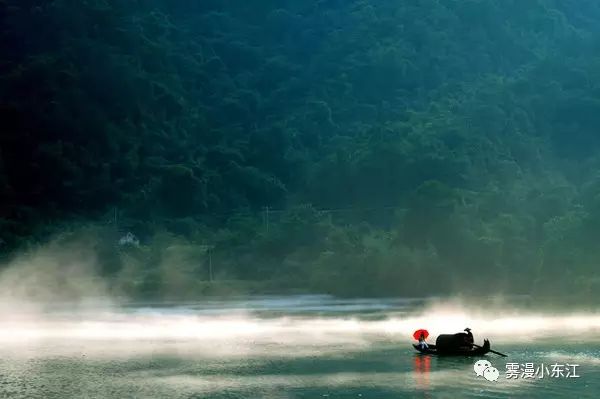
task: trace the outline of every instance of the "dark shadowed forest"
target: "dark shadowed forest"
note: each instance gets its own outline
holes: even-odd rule
[[[572,295],[591,300],[600,287],[600,3],[595,0],[319,0],[236,1],[230,0],[0,0],[0,250],[5,260],[51,240],[67,246],[82,241],[98,256],[97,269],[117,291],[136,297],[192,297],[206,293],[294,291],[319,292],[348,296],[515,293],[541,295]]]

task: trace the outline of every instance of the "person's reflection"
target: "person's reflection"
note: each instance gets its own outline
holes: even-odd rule
[[[429,390],[429,383],[431,363],[431,357],[426,355],[414,355],[414,372],[413,374],[415,378],[417,389],[422,390]]]

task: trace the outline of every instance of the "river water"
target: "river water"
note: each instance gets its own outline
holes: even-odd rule
[[[453,301],[429,301],[405,299],[369,300],[343,300],[322,296],[240,298],[180,304],[131,304],[126,306],[29,308],[2,314],[0,321],[0,398],[379,398],[597,398],[600,391],[600,314],[521,311],[505,304],[469,306]],[[412,332],[419,328],[428,328],[434,341],[436,334],[457,332],[468,326],[472,329],[477,344],[489,337],[493,349],[509,354],[506,359],[490,353],[484,357],[499,371],[498,381],[489,381],[475,374],[473,366],[479,358],[441,358],[417,354],[412,347]]]

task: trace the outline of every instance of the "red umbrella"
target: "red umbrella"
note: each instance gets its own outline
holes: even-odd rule
[[[429,336],[429,332],[427,330],[423,329],[418,329],[420,330],[416,330],[413,334],[414,339],[418,341],[422,334],[425,339]]]

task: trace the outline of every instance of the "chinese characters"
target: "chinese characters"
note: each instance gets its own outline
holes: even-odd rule
[[[560,378],[579,378],[580,376],[577,372],[578,364],[560,364],[558,363],[547,365],[543,363],[537,365],[533,363],[526,363],[522,364],[516,363],[506,363],[506,379],[527,379]]]

